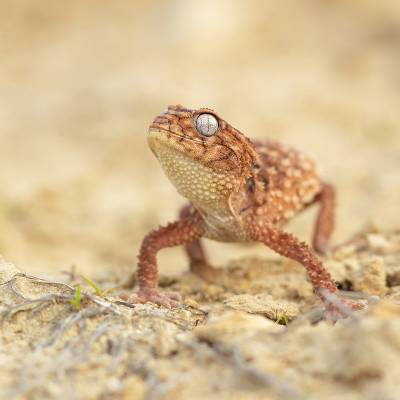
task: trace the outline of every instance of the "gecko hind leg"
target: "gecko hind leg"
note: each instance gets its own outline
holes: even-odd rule
[[[330,252],[334,252],[341,247],[351,245],[355,246],[356,250],[363,249],[368,244],[365,238],[358,236],[342,242],[332,245],[331,241],[331,237],[335,227],[336,194],[333,185],[324,182],[322,188],[311,204],[318,202],[320,203],[320,208],[315,223],[312,244],[313,242],[313,248],[318,254],[325,255]]]
[[[208,258],[204,250],[204,247],[200,239],[196,239],[191,242],[184,245],[185,252],[189,260],[189,266],[191,272],[207,282],[214,282],[220,278],[223,273],[224,272],[211,266],[208,261]],[[197,211],[189,204],[187,204],[180,210],[179,215],[180,218],[187,218],[191,215]]]
[[[315,223],[312,243],[315,251],[321,254],[326,254],[331,249],[330,240],[335,227],[335,220],[336,196],[334,187],[327,183],[323,183],[322,189],[317,195],[313,203],[318,202],[320,203],[320,208]]]

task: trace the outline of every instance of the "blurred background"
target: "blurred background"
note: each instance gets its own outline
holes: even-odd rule
[[[178,208],[183,202],[166,178],[147,146],[146,135],[150,121],[169,104],[181,103],[190,108],[205,106],[218,110],[222,117],[250,137],[274,137],[297,147],[316,159],[324,177],[336,185],[338,192],[338,221],[335,239],[341,242],[370,223],[386,229],[400,228],[400,2],[396,0],[303,0],[263,1],[259,0],[143,1],[71,0],[67,2],[14,0],[0,2],[0,254],[27,272],[55,275],[74,266],[78,272],[96,278],[105,274],[121,279],[135,267],[138,248],[144,235],[158,225],[174,219]],[[245,253],[267,254],[264,248],[249,249],[243,246],[211,244],[211,259],[219,264]],[[162,252],[160,264],[164,270],[179,271],[186,267],[181,248]],[[289,227],[304,239],[309,239],[315,209],[300,215]]]

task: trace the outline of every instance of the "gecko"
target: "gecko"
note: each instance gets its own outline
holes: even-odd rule
[[[216,281],[219,271],[209,265],[200,238],[206,238],[222,242],[260,242],[282,256],[292,259],[304,266],[315,292],[321,299],[330,318],[335,319],[342,313],[341,308],[327,299],[337,295],[336,284],[317,254],[325,254],[329,249],[335,222],[335,190],[333,186],[321,179],[312,160],[298,150],[273,140],[251,140],[224,120],[213,110],[206,108],[192,110],[176,104],[156,117],[149,127],[148,140],[149,146],[161,165],[166,175],[180,194],[189,201],[181,211],[176,221],[152,231],[144,238],[139,252],[137,274],[139,290],[137,296],[139,302],[151,302],[171,308],[180,305],[181,299],[178,293],[162,291],[158,288],[158,272],[156,255],[163,248],[183,245],[189,258],[191,271],[207,281]],[[320,204],[313,235],[312,247],[285,230],[284,225],[298,213],[316,203]],[[354,301],[337,298],[338,302],[356,309],[361,307]]]

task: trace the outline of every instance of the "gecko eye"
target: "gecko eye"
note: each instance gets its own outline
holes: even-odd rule
[[[196,120],[196,128],[199,133],[205,136],[213,136],[218,130],[218,122],[215,116],[211,114],[205,113],[199,115]]]

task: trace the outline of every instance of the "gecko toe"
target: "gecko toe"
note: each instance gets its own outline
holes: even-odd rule
[[[169,291],[164,293],[164,295],[168,297],[171,300],[175,301],[179,303],[182,302],[182,295],[181,297],[180,293],[172,291]]]
[[[366,304],[362,302],[345,299],[338,298],[332,302],[330,301],[325,302],[325,306],[324,319],[330,321],[335,322],[339,320],[344,318],[353,317],[356,315],[353,311],[359,311],[367,308]]]
[[[129,300],[129,302],[134,303],[140,303],[142,304],[150,302],[167,308],[175,308],[181,305],[181,298],[179,294],[174,292],[163,292],[156,289],[141,289],[138,294],[134,294]]]

